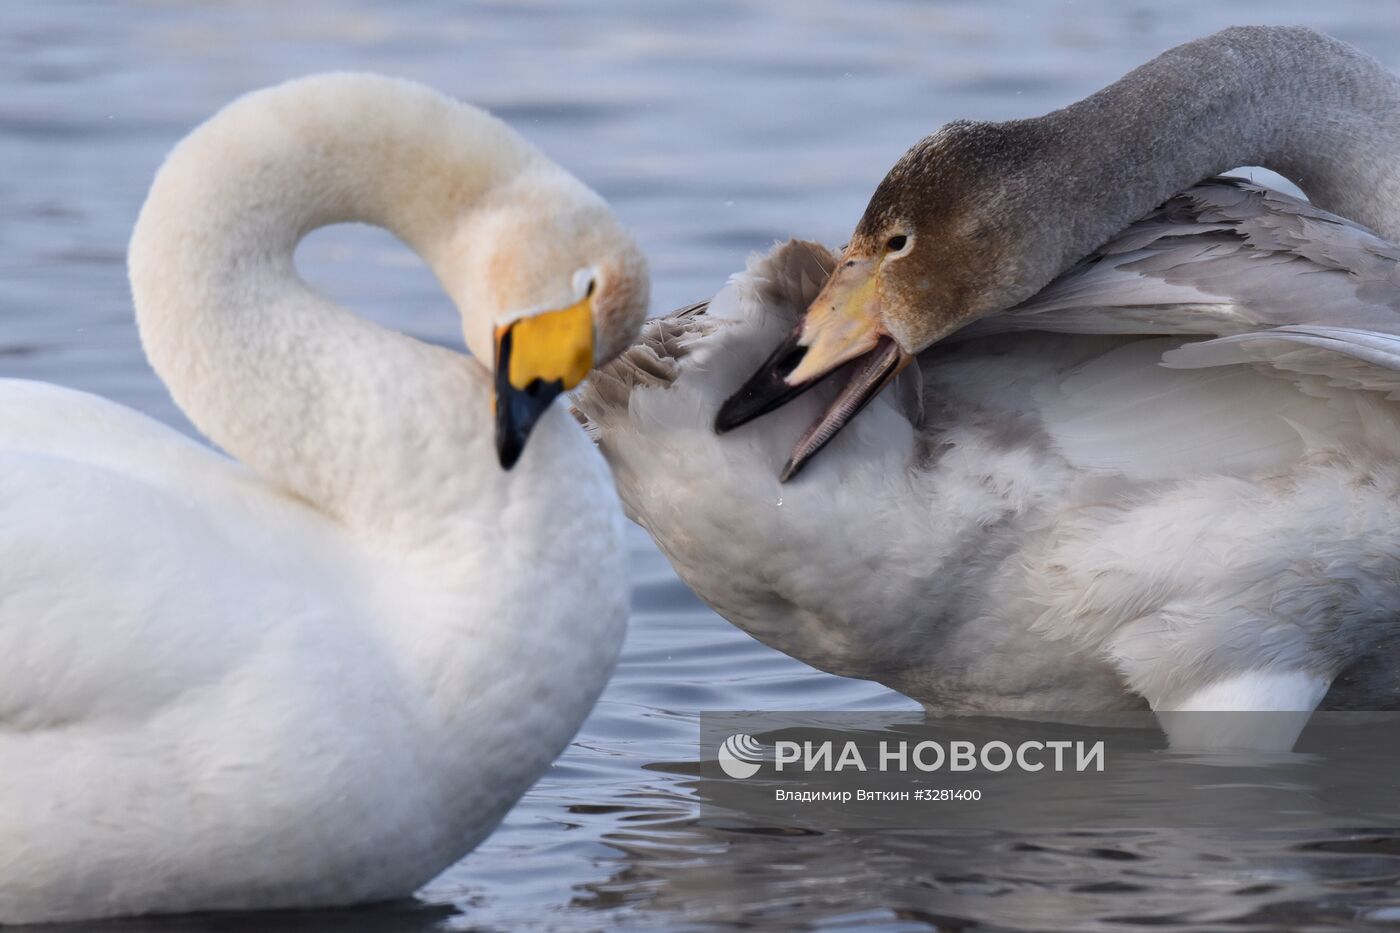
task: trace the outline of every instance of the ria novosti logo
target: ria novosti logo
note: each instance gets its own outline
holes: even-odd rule
[[[980,743],[966,740],[909,742],[880,741],[877,747],[863,749],[856,741],[798,741],[778,740],[773,743],[772,763],[774,772],[797,771],[804,773],[877,772],[999,772],[1012,769],[1024,772],[1105,771],[1106,741],[1062,740],[1008,742],[997,740]],[[719,747],[716,758],[725,774],[734,779],[747,779],[758,773],[766,758],[766,745],[745,732],[729,735]]]
[[[729,736],[720,746],[717,756],[720,765],[725,774],[732,778],[743,779],[751,777],[760,769],[764,756],[763,744],[748,734],[738,733]]]

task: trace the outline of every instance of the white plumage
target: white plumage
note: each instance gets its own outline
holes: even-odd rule
[[[516,469],[501,471],[492,444],[492,374],[476,360],[380,329],[319,296],[296,275],[291,254],[302,235],[325,223],[356,219],[386,225],[422,253],[462,309],[468,345],[489,364],[491,330],[522,312],[572,302],[575,269],[599,269],[599,359],[627,342],[646,302],[645,266],[604,202],[493,118],[413,84],[370,76],[338,75],[306,79],[241,98],[179,145],[157,177],[131,243],[131,279],[146,351],[186,414],[240,464],[112,402],[47,384],[0,380],[0,923],[208,909],[341,904],[406,895],[475,846],[568,742],[602,688],[621,646],[627,600],[623,530],[605,464],[561,405],[545,413]]]

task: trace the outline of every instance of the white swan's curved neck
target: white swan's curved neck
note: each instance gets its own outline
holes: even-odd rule
[[[307,79],[247,96],[226,108],[178,146],[157,176],[130,243],[130,273],[142,338],[148,357],[182,409],[204,434],[272,481],[341,517],[392,489],[390,450],[417,450],[423,455],[446,444],[470,445],[487,434],[486,379],[465,357],[414,341],[365,321],[313,291],[297,276],[292,253],[308,231],[333,222],[361,221],[389,228],[434,266],[481,197],[543,162],[532,148],[496,119],[410,83],[366,76],[340,75]]]

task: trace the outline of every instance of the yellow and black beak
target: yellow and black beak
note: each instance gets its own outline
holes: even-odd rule
[[[786,404],[854,360],[851,376],[835,400],[798,441],[780,475],[781,482],[790,479],[900,372],[913,359],[885,331],[881,320],[878,259],[854,260],[844,259],[793,330],[742,387],[725,401],[716,417],[715,431],[723,434]]]
[[[590,296],[567,308],[530,315],[498,328],[495,335],[495,383],[496,443],[500,465],[508,471],[515,465],[534,426],[557,396],[579,385],[594,365],[594,336],[592,300]]]

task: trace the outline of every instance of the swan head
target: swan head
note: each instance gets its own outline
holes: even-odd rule
[[[557,396],[576,388],[593,368],[608,362],[634,341],[645,315],[650,293],[647,264],[637,245],[603,200],[573,177],[542,160],[485,198],[460,225],[447,256],[433,263],[462,313],[465,340],[471,353],[493,372],[496,390],[496,442],[501,465],[508,470],[518,461],[530,432]]]
[[[722,406],[714,426],[721,434],[774,409],[851,362],[851,382],[809,434],[828,440],[922,350],[970,321],[1007,308],[1026,298],[1024,285],[1037,265],[1049,261],[1038,247],[1034,220],[1020,206],[1018,176],[1042,151],[1026,135],[999,124],[957,122],[915,144],[895,165],[877,188],[833,272],[796,327],[752,377]],[[782,478],[791,478],[820,446],[795,453]]]
[[[1002,310],[1026,298],[1023,286],[1028,268],[1038,262],[1037,233],[1022,179],[1023,171],[1045,157],[1044,149],[1019,127],[959,120],[918,142],[893,166],[874,192],[829,282],[810,307],[803,324],[802,344],[808,352],[789,378],[794,383],[825,373],[873,348],[881,337],[891,338],[906,354],[917,354],[951,332],[977,318]],[[1048,230],[1039,239],[1051,240]]]

